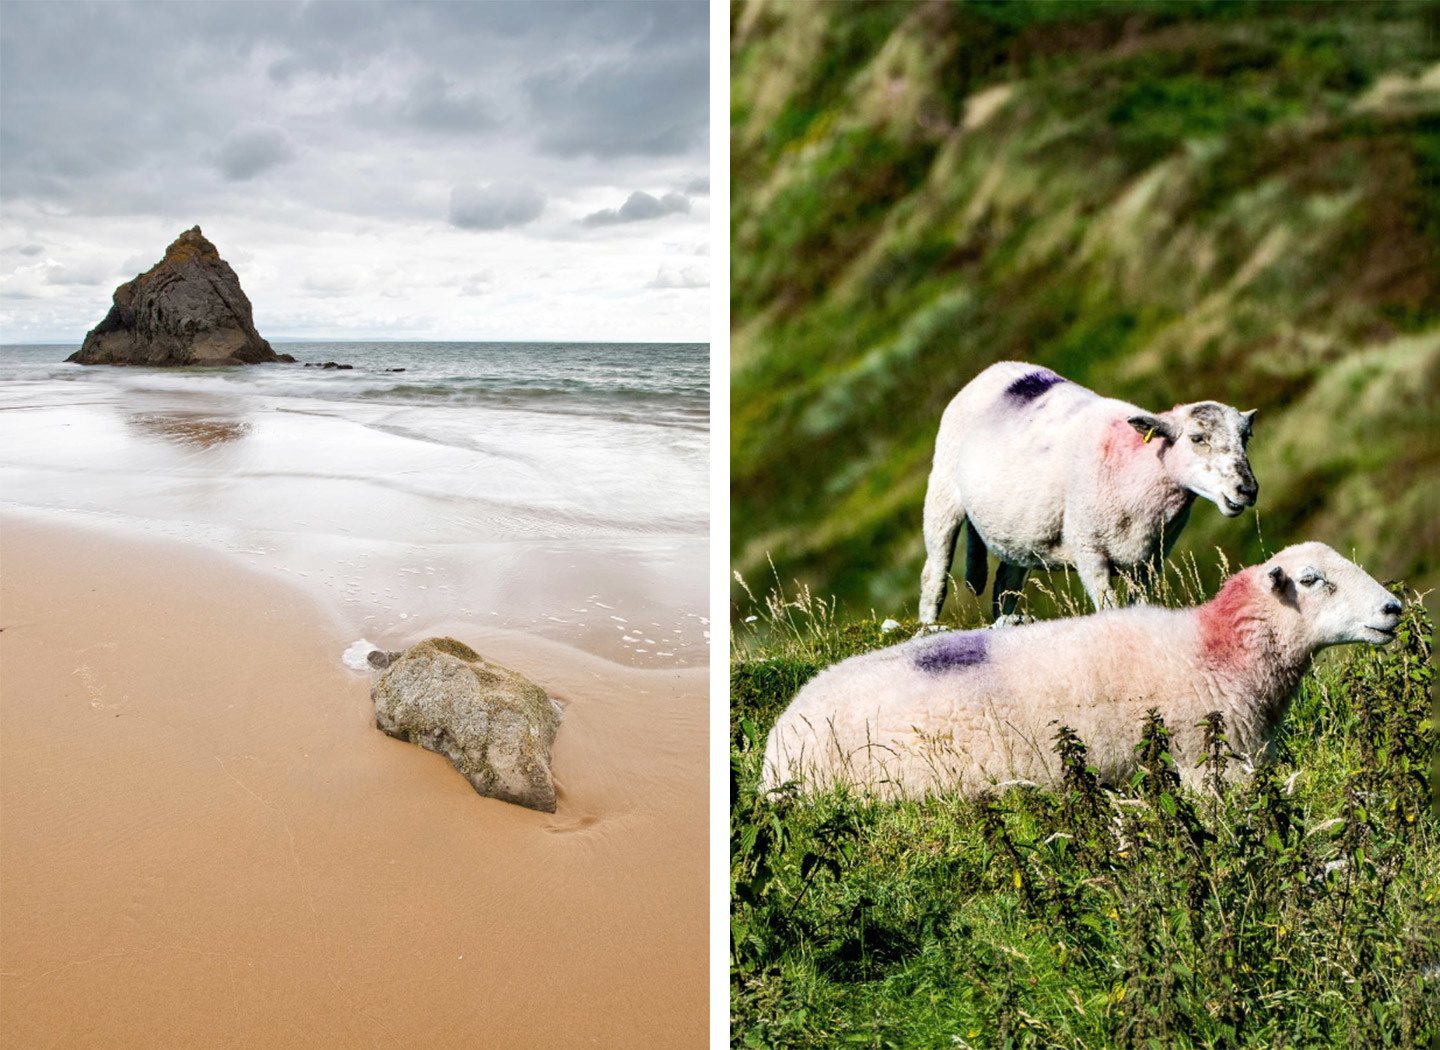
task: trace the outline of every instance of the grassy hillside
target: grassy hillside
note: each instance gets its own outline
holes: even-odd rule
[[[1383,651],[1354,646],[1329,652],[1304,682],[1281,735],[1276,762],[1254,778],[1217,793],[1194,794],[1179,787],[1163,725],[1135,726],[1141,771],[1128,783],[1102,788],[1072,746],[1064,791],[1019,789],[979,801],[950,796],[894,804],[836,791],[812,800],[764,797],[756,790],[768,727],[801,685],[829,662],[909,636],[913,621],[887,634],[876,620],[836,623],[825,605],[802,600],[760,611],[765,620],[740,625],[731,667],[731,976],[732,1044],[747,1047],[1419,1047],[1440,1045],[1440,802],[1425,781],[1436,754],[1431,626],[1421,604],[1411,603],[1397,641]],[[1219,742],[1207,751],[1215,769],[1228,760]]]
[[[1198,506],[1178,552],[1224,550],[1241,562],[1306,537],[1355,555],[1378,576],[1440,585],[1440,6],[1418,3],[1032,3],[816,4],[755,1],[733,6],[732,99],[732,530],[735,567],[754,583],[798,580],[860,612],[913,613],[923,556],[919,520],[935,429],[948,398],[991,361],[1033,359],[1089,386],[1157,408],[1208,397],[1259,410],[1251,458],[1262,489],[1257,513],[1227,521],[1209,504]]]

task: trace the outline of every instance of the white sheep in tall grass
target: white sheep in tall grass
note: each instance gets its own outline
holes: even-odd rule
[[[1144,571],[1165,557],[1187,521],[1196,495],[1213,501],[1226,516],[1236,516],[1257,499],[1258,487],[1245,454],[1254,414],[1212,401],[1183,404],[1158,414],[1094,392],[1033,364],[1010,361],[989,366],[950,401],[940,424],[924,508],[924,534],[927,556],[921,580],[920,621],[931,624],[939,617],[960,525],[966,523],[966,582],[977,595],[984,590],[988,573],[987,550],[999,558],[991,603],[996,617],[1010,613],[1029,569],[1074,567],[1096,608],[1116,604],[1110,576],[1116,572]]]
[[[1012,780],[1055,786],[1061,775],[1053,744],[1058,725],[1070,726],[1089,747],[1089,759],[1105,782],[1119,783],[1132,772],[1142,723],[1148,710],[1155,707],[1171,731],[1176,761],[1185,781],[1195,783],[1206,715],[1222,713],[1229,745],[1253,761],[1261,760],[1314,653],[1328,646],[1353,642],[1388,643],[1400,618],[1401,605],[1384,587],[1324,544],[1310,542],[1287,548],[1265,563],[1234,574],[1211,601],[1193,608],[1136,606],[1006,629],[965,631],[928,635],[840,662],[805,685],[777,721],[766,743],[763,784],[772,789],[795,779],[812,789],[841,783],[887,796],[912,797],[943,790],[972,795]]]

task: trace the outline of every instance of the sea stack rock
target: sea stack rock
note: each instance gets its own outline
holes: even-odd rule
[[[550,749],[561,720],[560,706],[538,685],[520,674],[490,662],[460,642],[447,638],[430,638],[401,653],[383,654],[385,660],[371,659],[372,666],[385,667],[372,689],[378,728],[390,735],[444,755],[480,794],[553,814],[557,802],[550,770]]]
[[[160,263],[115,289],[111,310],[87,335],[81,349],[66,360],[74,363],[159,366],[231,365],[294,360],[290,355],[278,355],[254,328],[251,303],[240,286],[238,276],[196,226],[181,234],[169,247]]]

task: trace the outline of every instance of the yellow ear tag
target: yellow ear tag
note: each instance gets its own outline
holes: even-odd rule
[[[1148,430],[1143,439],[1143,443],[1148,444],[1151,440],[1155,432],[1155,428],[1152,427]]]

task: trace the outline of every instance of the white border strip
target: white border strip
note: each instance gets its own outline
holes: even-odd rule
[[[713,1050],[729,1047],[729,811],[728,705],[730,497],[729,451],[730,447],[729,324],[730,223],[729,0],[710,0],[710,218],[711,222],[710,349],[710,688],[709,692],[710,760],[710,927],[709,950],[710,1005],[710,1045]]]

